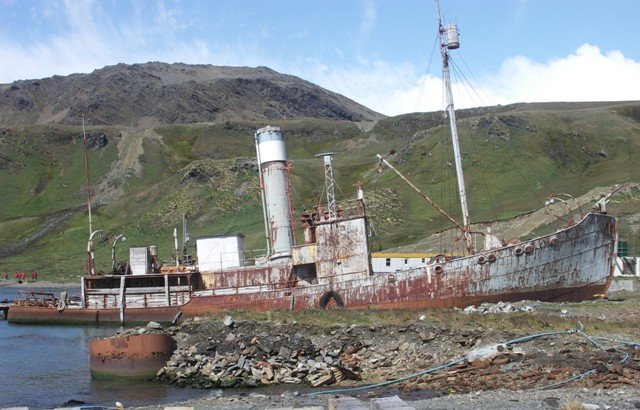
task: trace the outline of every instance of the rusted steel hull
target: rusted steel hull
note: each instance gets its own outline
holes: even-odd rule
[[[115,337],[94,339],[89,342],[89,365],[92,378],[97,379],[147,379],[155,377],[158,370],[163,367],[175,349],[176,344],[171,335],[163,333],[157,334],[150,333],[148,334],[134,335],[122,337]]]
[[[126,309],[126,319],[169,321],[178,314],[185,318],[238,309],[258,311],[275,310],[302,310],[335,306],[351,309],[377,308],[382,309],[411,308],[464,307],[485,302],[516,301],[525,299],[547,301],[578,301],[587,300],[606,293],[612,278],[617,234],[617,219],[611,216],[599,214],[589,214],[576,225],[552,234],[513,245],[482,252],[473,256],[432,263],[423,267],[382,274],[366,275],[350,273],[322,278],[315,283],[298,281],[293,273],[284,268],[254,266],[220,274],[216,280],[218,287],[205,293],[194,293],[189,302],[179,307]],[[74,313],[70,308],[63,312],[47,312],[46,308],[30,307],[12,308],[9,313],[9,320],[41,318],[50,321],[54,318],[74,317],[96,321],[119,321],[117,309]],[[241,277],[242,286],[230,285]]]
[[[193,316],[233,309],[261,310],[285,309],[297,311],[314,308],[322,308],[332,304],[352,309],[375,308],[387,309],[408,308],[463,307],[483,302],[516,301],[525,299],[547,301],[578,301],[587,300],[606,293],[612,277],[617,233],[617,222],[615,218],[604,215],[589,214],[579,224],[556,233],[514,245],[483,252],[477,255],[439,263],[435,262],[426,267],[344,281],[337,278],[326,284],[263,291],[258,293],[196,297],[183,307],[184,316]],[[479,263],[482,256],[486,262]]]
[[[101,309],[87,308],[70,308],[63,311],[59,311],[55,308],[51,307],[27,306],[12,305],[8,317],[9,321],[15,323],[50,324],[84,324],[117,323],[121,323],[120,310],[116,308]],[[176,316],[180,315],[181,310],[179,306],[172,306],[168,307],[131,308],[125,311],[125,322],[130,323],[154,321],[159,322],[172,322]]]

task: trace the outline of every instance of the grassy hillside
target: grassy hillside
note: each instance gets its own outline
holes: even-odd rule
[[[266,124],[248,121],[184,125],[164,125],[148,130],[108,127],[88,128],[91,179],[97,204],[94,213],[94,229],[103,229],[107,237],[125,233],[127,242],[118,245],[118,260],[126,259],[129,246],[158,245],[161,259],[171,258],[173,227],[181,231],[182,215],[187,215],[191,237],[231,233],[246,234],[246,248],[264,248],[264,236],[255,158],[254,132]],[[459,130],[472,221],[504,219],[540,208],[551,193],[582,195],[594,187],[640,181],[640,125],[639,104],[564,105],[560,107],[545,105],[519,105],[461,112]],[[292,177],[294,207],[298,212],[324,199],[322,160],[314,157],[318,152],[339,151],[334,163],[340,201],[354,197],[356,180],[364,182],[365,196],[377,236],[371,243],[376,249],[411,244],[450,226],[390,170],[378,171],[375,154],[393,152],[387,157],[413,182],[458,218],[455,174],[447,124],[440,113],[424,113],[383,119],[367,133],[351,122],[324,120],[292,120],[285,124],[288,155],[293,164]],[[0,210],[0,272],[37,269],[45,279],[71,281],[85,270],[88,232],[84,190],[82,131],[78,127],[46,126],[0,128],[0,182],[4,192]],[[637,200],[633,195],[616,205],[628,222],[621,227],[621,235],[630,241],[632,253],[640,253]],[[99,269],[109,270],[111,247],[107,241],[96,244],[96,258]]]

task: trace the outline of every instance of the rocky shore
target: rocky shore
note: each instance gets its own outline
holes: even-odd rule
[[[212,396],[185,405],[206,408],[254,408],[316,406],[327,407],[339,397],[353,397],[365,404],[376,397],[396,394],[415,408],[475,408],[490,403],[493,408],[617,408],[640,408],[640,335],[635,316],[619,317],[619,311],[637,312],[638,300],[631,297],[625,305],[603,300],[599,306],[590,304],[544,304],[539,302],[487,305],[461,311],[450,310],[438,318],[422,315],[418,312],[398,313],[398,323],[389,323],[389,316],[381,324],[339,322],[329,326],[298,322],[289,317],[283,320],[248,320],[232,316],[190,319],[179,325],[163,330],[174,335],[178,347],[157,377],[164,382],[184,387],[211,389]],[[626,319],[632,327],[614,326],[613,330],[625,330],[614,334],[597,334],[593,332],[602,323],[614,323]],[[535,331],[523,332],[530,324],[531,328],[544,327]],[[576,325],[559,327],[557,321]]]

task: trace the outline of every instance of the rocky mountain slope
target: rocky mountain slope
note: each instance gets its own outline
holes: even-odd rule
[[[0,85],[0,125],[24,125],[54,123],[80,125],[82,114],[95,125],[147,126],[162,124],[248,120],[274,120],[285,116],[289,119],[306,118],[318,118],[353,121],[370,121],[379,119],[383,116],[347,98],[294,76],[281,74],[266,67],[222,67],[207,65],[170,64],[152,62],[143,64],[109,66],[87,74],[77,74],[34,80],[26,80]]]

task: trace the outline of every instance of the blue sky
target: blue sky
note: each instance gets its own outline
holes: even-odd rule
[[[296,75],[388,115],[442,109],[442,100],[440,64],[437,50],[432,54],[437,31],[434,2],[430,0],[262,0],[92,0],[0,0],[0,83],[75,73],[86,73],[107,65],[153,61],[240,66],[267,66],[283,73]],[[640,100],[640,0],[442,0],[441,7],[445,22],[457,22],[461,33],[461,49],[453,53],[454,62],[471,82],[474,90],[454,75],[457,107],[540,101]]]

